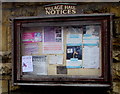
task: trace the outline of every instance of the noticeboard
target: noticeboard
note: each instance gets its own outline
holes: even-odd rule
[[[68,15],[52,16],[22,17],[14,18],[13,21],[13,78],[14,84],[21,85],[53,85],[74,86],[92,86],[90,85],[108,87],[111,83],[111,67],[110,69],[111,63],[111,44],[112,22],[112,14],[82,14],[80,15]]]

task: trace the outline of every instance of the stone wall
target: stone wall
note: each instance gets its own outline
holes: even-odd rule
[[[41,2],[35,3],[26,3],[10,3],[6,2],[8,3],[2,3],[2,39],[2,45],[0,44],[1,49],[0,52],[0,57],[3,57],[1,58],[0,59],[0,84],[2,84],[2,86],[0,86],[0,92],[7,92],[8,90],[8,84],[11,84],[9,85],[10,90],[14,90],[19,88],[19,86],[12,86],[11,81],[11,73],[12,69],[11,58],[11,37],[12,25],[10,19],[10,18],[14,17],[27,16],[35,16],[42,15],[43,13],[43,9],[42,5],[47,4],[49,3],[39,3]],[[112,92],[108,92],[111,93],[118,94],[120,91],[120,3],[78,3],[79,7],[78,7],[82,14],[83,13],[88,13],[86,14],[93,13],[115,13],[116,19],[114,19],[113,40],[113,62],[112,66],[113,74],[113,88]]]

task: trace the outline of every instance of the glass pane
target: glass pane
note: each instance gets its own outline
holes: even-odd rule
[[[66,76],[71,75],[90,76],[100,76],[101,74],[101,60],[100,62],[101,55],[100,50],[101,46],[100,35],[101,29],[101,25],[96,24],[98,25],[93,24],[95,25],[88,25],[68,26],[55,26],[35,27],[29,27],[25,28],[25,26],[22,30],[21,37],[22,46],[21,44],[22,52],[22,67],[21,67],[23,76],[24,75],[62,75]]]

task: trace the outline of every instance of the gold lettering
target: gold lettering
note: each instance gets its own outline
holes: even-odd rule
[[[72,14],[76,14],[76,10],[71,10],[72,12]]]
[[[56,11],[55,10],[51,10],[51,14],[56,14]]]
[[[54,6],[54,9],[59,9],[59,6]]]
[[[68,5],[64,6],[64,9],[75,9],[75,6],[71,6]]]
[[[71,14],[71,10],[68,10],[68,14]]]
[[[56,14],[60,14],[60,10],[56,10]]]
[[[62,10],[63,9],[63,5],[61,5],[60,9]]]
[[[54,14],[52,15],[57,14],[76,14],[76,7],[75,6],[67,5],[60,5],[56,6],[48,7],[45,8],[46,14],[50,15]]]
[[[46,14],[50,15],[51,14],[49,10],[48,12],[46,9]]]
[[[63,14],[67,14],[67,10],[63,10]]]
[[[59,8],[59,10],[63,8],[63,5],[57,5],[59,6],[54,6],[53,8],[54,10],[58,10]]]
[[[44,9],[47,11],[47,8]]]
[[[45,8],[45,10],[52,10],[50,9],[52,8],[49,7]]]
[[[60,10],[60,14],[63,14],[63,12],[64,11]]]
[[[64,9],[68,9],[68,6],[64,6]]]

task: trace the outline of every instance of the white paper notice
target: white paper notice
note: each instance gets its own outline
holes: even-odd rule
[[[33,72],[33,65],[32,60],[32,56],[22,56],[22,72]]]
[[[40,75],[47,75],[47,64],[46,60],[47,62],[46,56],[33,56],[33,66],[34,64],[33,69],[33,74]]]
[[[49,55],[49,64],[63,64],[63,55]]]
[[[83,51],[83,67],[86,68],[99,68],[99,48],[96,46],[84,46]]]

